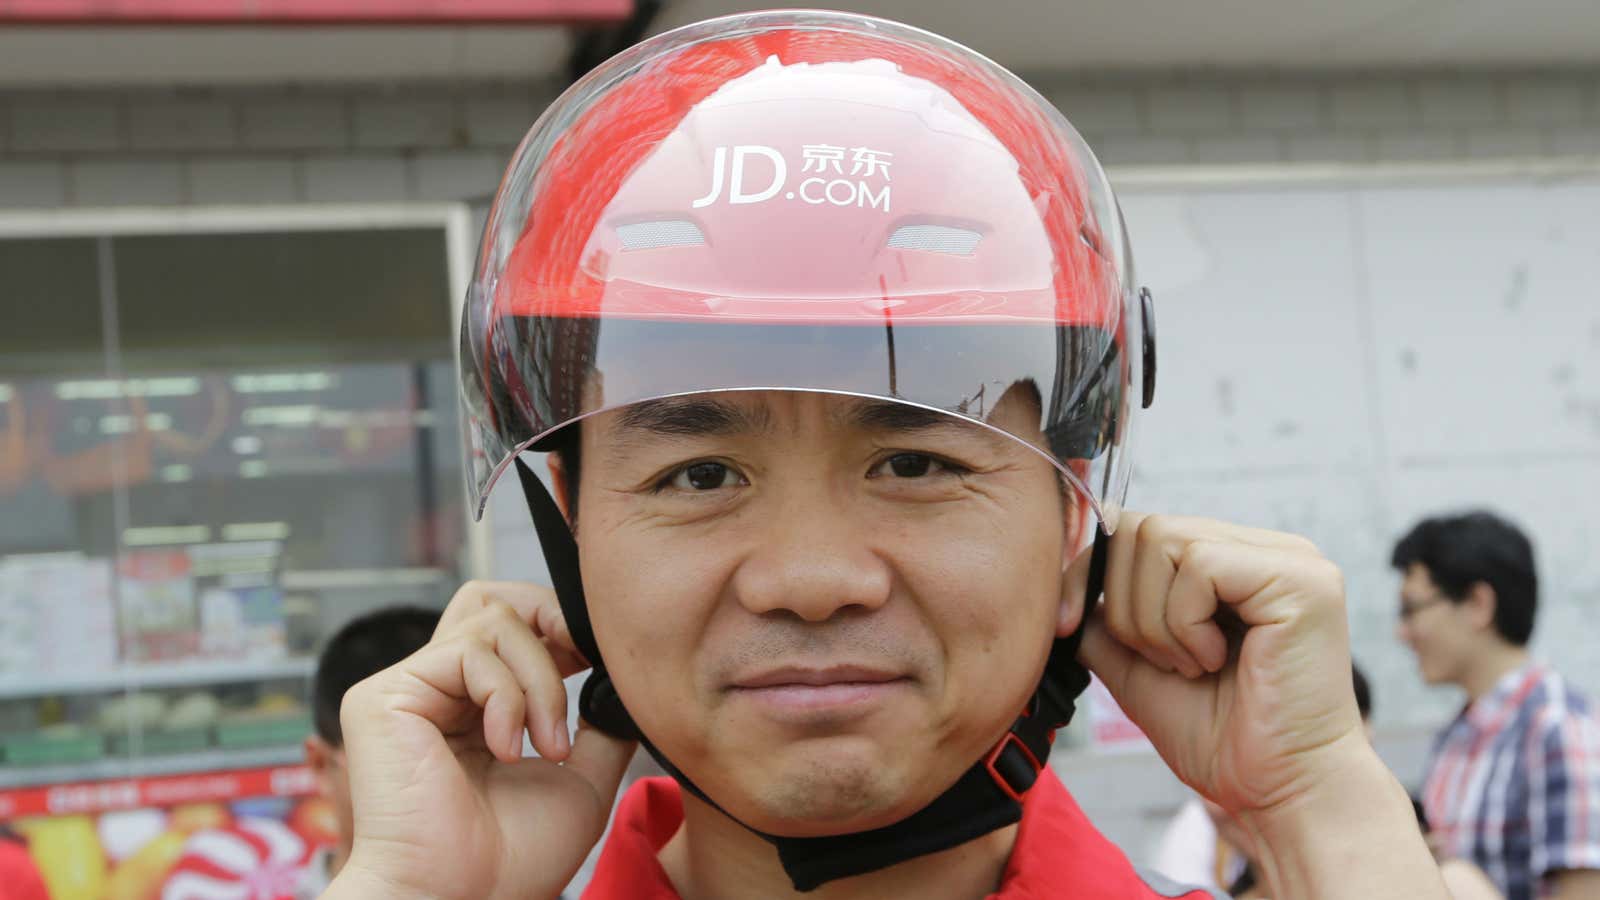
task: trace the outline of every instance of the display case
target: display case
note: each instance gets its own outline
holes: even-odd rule
[[[231,816],[259,801],[253,789],[290,800],[310,788],[298,763],[311,726],[308,685],[319,644],[345,621],[373,608],[398,604],[440,606],[482,560],[465,506],[456,400],[452,306],[466,219],[459,209],[261,211],[135,218],[53,217],[35,226],[0,219],[0,513],[0,822],[53,833],[50,817],[128,813],[179,784]]]

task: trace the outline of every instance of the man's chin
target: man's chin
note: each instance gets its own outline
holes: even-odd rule
[[[766,767],[745,788],[752,816],[745,823],[769,834],[790,837],[815,837],[862,832],[889,825],[913,814],[933,798],[914,796],[919,785],[871,754],[838,754],[826,757],[796,753],[778,761],[779,765]]]

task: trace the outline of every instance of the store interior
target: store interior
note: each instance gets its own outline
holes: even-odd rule
[[[441,605],[468,571],[445,227],[413,226],[346,228],[241,227],[111,230],[0,239],[5,308],[29,310],[0,329],[0,790],[295,764],[310,728],[308,689],[318,644],[347,620],[379,605]]]

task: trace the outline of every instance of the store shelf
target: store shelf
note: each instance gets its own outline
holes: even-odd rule
[[[189,661],[131,666],[99,671],[38,674],[12,672],[0,674],[0,699],[65,694],[93,693],[131,688],[140,689],[263,681],[311,677],[315,664],[313,659],[300,658],[260,662],[214,661]]]
[[[285,590],[316,590],[389,587],[436,584],[450,576],[450,572],[440,568],[386,568],[382,569],[356,569],[285,571],[280,575],[280,583]]]
[[[0,790],[34,786],[157,776],[296,764],[304,759],[302,746],[294,744],[273,747],[206,751],[173,755],[130,758],[109,758],[78,764],[40,766],[13,766],[0,764]]]

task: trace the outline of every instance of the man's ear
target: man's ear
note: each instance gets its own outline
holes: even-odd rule
[[[1086,613],[1088,569],[1093,550],[1092,543],[1078,554],[1062,572],[1059,603],[1057,612],[1056,635],[1059,639],[1068,637],[1076,632]]]
[[[1088,530],[1098,528],[1097,520],[1084,506],[1070,487],[1062,483],[1061,488],[1064,507],[1064,519],[1062,557],[1064,565],[1058,610],[1057,637],[1068,637],[1076,631],[1085,614],[1088,566],[1093,548],[1093,540],[1085,542],[1083,536]]]
[[[1083,618],[1085,605],[1083,585],[1075,586],[1069,583],[1064,583],[1058,613],[1056,632],[1058,638],[1069,637],[1076,632]]]
[[[303,741],[306,765],[311,770],[319,785],[326,793],[329,772],[333,765],[336,751],[321,735],[312,734]]]
[[[570,507],[569,500],[570,495],[568,477],[561,459],[557,453],[550,453],[545,456],[550,474],[553,498],[570,527],[573,520],[575,511]]]
[[[1468,590],[1467,598],[1462,604],[1468,614],[1470,622],[1478,629],[1493,630],[1497,603],[1496,591],[1486,582],[1480,581],[1474,583]]]

